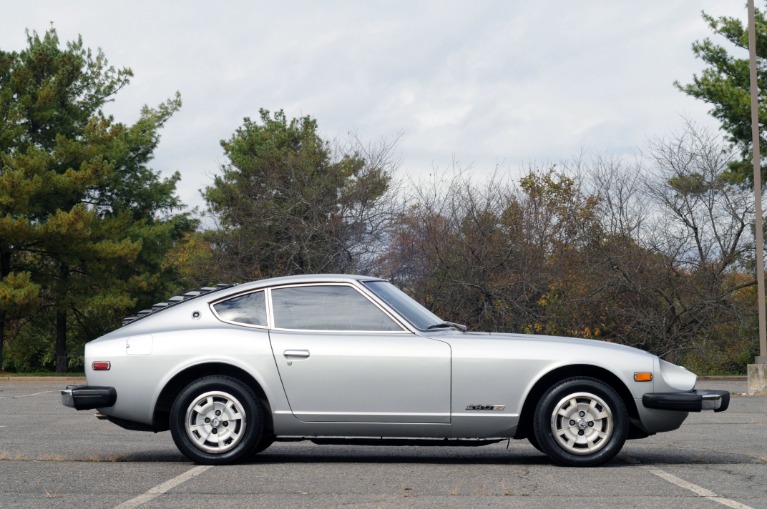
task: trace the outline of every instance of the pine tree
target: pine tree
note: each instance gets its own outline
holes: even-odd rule
[[[55,368],[60,372],[68,368],[68,348],[88,340],[116,323],[116,315],[136,305],[138,298],[159,284],[162,257],[171,247],[173,241],[194,226],[186,215],[172,213],[181,207],[175,192],[178,173],[165,180],[147,166],[159,141],[159,129],[181,105],[179,95],[156,108],[145,107],[135,125],[124,125],[104,113],[103,108],[130,81],[131,70],[111,68],[101,50],[95,53],[84,47],[81,38],[62,47],[54,28],[40,36],[34,32],[27,34],[28,47],[20,52],[0,52],[0,367],[8,324],[20,318],[49,323],[55,343]]]

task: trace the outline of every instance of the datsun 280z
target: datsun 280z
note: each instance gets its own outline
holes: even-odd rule
[[[122,327],[85,345],[86,385],[68,386],[61,394],[63,404],[79,410],[97,409],[101,416],[126,429],[158,432],[169,430],[178,449],[194,463],[227,464],[246,459],[278,441],[309,439],[317,443],[479,445],[511,439],[527,439],[557,464],[568,466],[597,466],[616,456],[626,441],[679,428],[690,412],[727,410],[729,392],[695,390],[696,375],[643,351],[612,343],[562,337],[468,332],[465,327],[440,319],[384,279],[344,275],[309,275],[270,279],[245,284],[210,287],[178,296],[127,319]]]

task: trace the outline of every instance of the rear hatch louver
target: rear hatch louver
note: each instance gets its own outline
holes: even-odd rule
[[[218,284],[215,286],[209,286],[201,288],[197,290],[189,291],[181,295],[174,296],[163,302],[159,302],[155,304],[150,308],[139,311],[135,316],[130,316],[123,319],[122,326],[127,325],[145,317],[162,311],[180,303],[214,292],[235,286],[235,284]]]

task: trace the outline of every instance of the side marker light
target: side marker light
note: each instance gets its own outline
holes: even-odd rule
[[[109,361],[93,361],[92,364],[92,369],[95,371],[109,371],[111,368],[111,362]]]
[[[634,380],[637,382],[651,382],[653,379],[653,374],[650,372],[638,372],[634,374]]]

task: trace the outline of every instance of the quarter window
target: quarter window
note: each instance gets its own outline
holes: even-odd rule
[[[215,304],[213,307],[218,316],[223,320],[241,324],[263,326],[267,326],[267,318],[264,291],[256,292],[237,296]]]
[[[401,327],[369,300],[352,287],[339,285],[288,287],[271,290],[275,328],[306,330],[365,331],[402,331]]]

